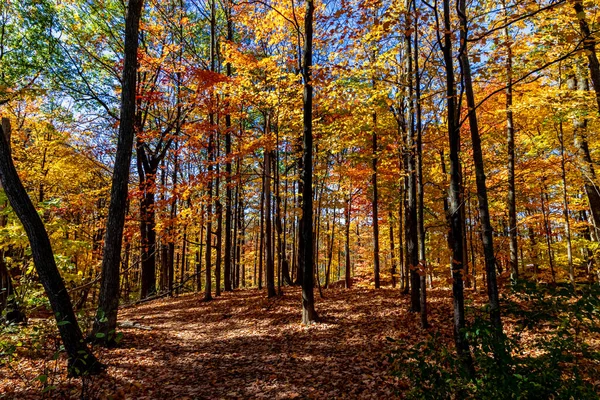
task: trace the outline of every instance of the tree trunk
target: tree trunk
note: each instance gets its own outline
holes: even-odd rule
[[[352,190],[353,189],[349,188],[348,196],[346,200],[345,215],[345,288],[350,290],[351,286],[351,274],[350,276],[351,269],[350,248],[351,214],[351,210]]]
[[[573,5],[579,24],[581,32],[584,37],[583,47],[587,56],[589,69],[593,87],[596,94],[596,98],[599,112],[600,112],[600,63],[597,57],[596,50],[596,43],[594,37],[591,32],[588,24],[586,20],[586,15],[581,0],[575,0]]]
[[[567,244],[567,257],[569,274],[569,278],[571,285],[575,286],[574,267],[573,263],[571,234],[569,210],[568,193],[566,178],[565,155],[562,121],[559,125],[559,137],[561,161],[561,176],[563,188],[563,215],[565,222],[565,237]]]
[[[464,288],[462,272],[465,263],[462,244],[463,230],[461,207],[463,207],[461,195],[460,157],[460,141],[459,112],[456,102],[456,96],[452,44],[452,30],[449,0],[443,0],[444,18],[444,24],[443,45],[440,41],[444,60],[446,75],[447,122],[450,153],[450,177],[449,204],[450,242],[452,250],[452,264],[454,319],[454,335],[456,347],[464,367],[470,376],[474,376],[474,368],[468,340],[464,332],[465,327],[464,298]]]
[[[396,287],[396,268],[395,245],[394,241],[393,220],[393,213],[391,209],[389,211],[389,217],[388,226],[389,230],[390,252],[390,272],[393,289]]]
[[[373,253],[374,275],[374,282],[375,288],[380,288],[380,261],[379,230],[378,205],[377,169],[378,150],[377,137],[377,133],[376,129],[377,119],[376,113],[372,113],[372,118],[373,124],[372,131],[372,176],[373,196],[372,201],[373,223]],[[373,86],[375,86],[375,82],[373,79]]]
[[[0,133],[0,180],[9,201],[17,216],[22,223],[30,243],[33,259],[38,275],[47,295],[57,322],[59,332],[68,357],[69,374],[73,376],[80,376],[86,374],[96,374],[103,370],[104,366],[97,360],[86,345],[75,315],[69,295],[56,265],[53,252],[49,238],[43,223],[21,182],[10,155],[10,148],[2,129]]]
[[[507,49],[506,62],[507,85],[506,92],[506,107],[507,113],[506,126],[507,138],[508,160],[507,170],[508,174],[508,194],[507,198],[508,206],[509,228],[509,245],[510,253],[511,275],[513,280],[518,279],[519,272],[518,261],[518,231],[517,231],[515,174],[515,133],[512,108],[513,104],[512,81],[512,57],[511,38],[509,34],[508,21],[508,15],[506,7],[506,0],[503,0],[503,4],[506,26],[505,31],[506,51]]]
[[[467,41],[468,37],[468,29],[465,0],[458,0],[458,9],[461,26],[461,51],[459,57],[467,100],[469,124],[473,151],[473,158],[475,170],[480,222],[482,226],[483,246],[486,272],[487,286],[490,308],[490,319],[498,334],[502,333],[502,325],[500,313],[499,296],[496,279],[496,263],[493,242],[493,229],[490,221],[485,171],[476,111],[475,97],[473,88]]]
[[[114,344],[119,298],[119,292],[120,278],[119,274],[123,232],[128,192],[129,175],[135,129],[138,37],[143,0],[129,0],[128,5],[125,26],[124,59],[119,130],[117,148],[112,180],[110,203],[107,218],[107,224],[102,266],[102,274],[98,307],[91,338],[95,341],[108,345]]]
[[[266,209],[265,212],[266,258],[266,273],[267,295],[270,298],[276,296],[275,283],[275,273],[273,249],[272,234],[272,212],[271,179],[271,161],[272,153],[270,149],[265,149],[264,154],[265,198]],[[269,123],[267,118],[265,125]]]
[[[225,221],[224,276],[224,291],[232,291],[232,238],[231,234],[232,226],[232,192],[231,177],[232,173],[231,156],[231,146],[232,130],[231,116],[228,109],[225,119],[226,130],[225,137],[226,169],[226,194]],[[229,7],[227,13],[227,41],[233,42],[233,30],[232,7]],[[228,62],[226,65],[226,73],[228,77],[232,77],[232,65]]]
[[[420,286],[418,244],[417,217],[416,167],[415,162],[416,157],[415,140],[414,110],[413,87],[412,38],[411,33],[405,36],[407,59],[408,89],[409,90],[408,99],[409,104],[408,111],[408,129],[406,129],[406,160],[405,164],[407,168],[406,186],[407,202],[405,209],[406,218],[405,225],[406,247],[406,267],[410,276],[411,312],[419,312],[421,308],[420,305]],[[406,27],[411,27],[410,22],[408,22]]]
[[[419,66],[419,53],[418,18],[414,18],[415,35],[414,58],[415,94],[416,116],[416,176],[417,186],[416,190],[417,198],[417,228],[418,246],[420,290],[420,309],[421,325],[424,329],[428,327],[427,300],[427,273],[426,250],[426,234],[424,224],[424,190],[422,164],[423,164],[422,155],[422,120],[421,97],[421,80]],[[417,15],[416,2],[412,2],[416,16]]]
[[[137,166],[139,178],[139,189],[142,196],[140,200],[140,227],[141,249],[140,257],[141,261],[141,279],[140,298],[143,299],[155,293],[156,289],[156,241],[155,218],[155,193],[156,175],[159,163],[154,160],[148,160],[146,152],[141,142],[138,141],[136,148],[137,158]]]
[[[5,251],[0,251],[0,317],[5,309],[6,311],[5,321],[9,323],[19,323],[25,321],[25,316],[20,309],[18,302],[16,300],[12,281],[5,258]],[[10,157],[11,147],[11,129],[10,120],[7,118],[2,118],[2,130],[8,146]],[[0,228],[6,227],[7,219],[5,215],[0,215]],[[0,206],[0,210],[4,210],[7,206],[6,202]]]
[[[313,192],[312,187],[313,169],[312,160],[313,152],[312,119],[313,90],[311,76],[312,61],[313,29],[314,0],[307,0],[305,17],[304,21],[305,37],[303,53],[302,73],[304,82],[303,99],[303,161],[302,182],[303,186],[302,201],[302,226],[303,248],[300,252],[303,262],[302,299],[302,322],[307,325],[316,321],[317,315],[314,305],[314,287],[313,251],[314,247],[313,238]]]

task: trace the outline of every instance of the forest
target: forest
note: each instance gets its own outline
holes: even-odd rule
[[[600,171],[600,66],[597,43],[600,39],[600,0],[0,0],[0,399],[261,399],[600,399]]]

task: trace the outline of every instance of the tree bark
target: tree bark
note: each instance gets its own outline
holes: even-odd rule
[[[506,26],[505,30],[506,52],[506,73],[507,77],[506,98],[506,127],[507,139],[508,161],[507,167],[508,177],[508,194],[507,198],[509,223],[509,245],[510,253],[511,275],[513,280],[518,279],[519,272],[518,259],[518,238],[516,208],[515,167],[515,132],[512,109],[513,105],[512,80],[512,41],[509,34],[508,21],[508,14],[506,8],[506,0],[504,0],[503,4]]]
[[[450,153],[450,178],[449,201],[450,244],[452,249],[452,282],[454,313],[454,335],[456,348],[465,369],[470,376],[474,376],[474,367],[468,340],[464,332],[465,327],[464,298],[463,269],[465,264],[462,241],[463,235],[463,224],[461,220],[462,212],[461,186],[462,180],[460,174],[460,143],[459,110],[456,103],[456,96],[452,42],[452,31],[450,9],[450,0],[443,0],[444,19],[443,44],[440,39],[440,44],[443,55],[446,77],[447,123]]]
[[[270,149],[265,149],[264,154],[265,198],[265,202],[266,208],[265,213],[266,257],[266,273],[267,295],[270,298],[276,296],[275,283],[275,273],[272,236],[272,215],[271,176],[271,161],[272,153]],[[264,124],[268,126],[268,118]]]
[[[468,29],[465,0],[458,0],[458,10],[461,27],[460,31],[461,43],[461,49],[459,57],[463,78],[464,87],[467,100],[469,124],[473,151],[473,158],[475,170],[480,222],[482,226],[483,245],[486,271],[487,286],[490,308],[490,319],[498,334],[502,334],[502,325],[500,313],[499,295],[496,278],[496,263],[493,242],[493,230],[490,220],[486,181],[480,134],[479,133],[474,92],[472,82],[472,77],[468,53]]]
[[[91,339],[106,345],[114,345],[119,299],[120,276],[119,275],[122,241],[128,192],[129,176],[135,130],[137,69],[138,36],[141,14],[143,6],[143,0],[129,0],[125,24],[124,59],[121,100],[120,119],[117,148],[112,180],[110,202],[107,220],[107,225],[102,265],[102,274],[98,310],[94,322]]]
[[[313,192],[312,187],[313,170],[312,160],[313,152],[312,119],[313,90],[311,76],[312,61],[313,31],[314,0],[307,0],[304,23],[305,37],[303,53],[302,73],[304,82],[303,97],[303,160],[302,182],[303,186],[302,201],[302,226],[303,248],[300,252],[303,263],[302,298],[302,322],[307,325],[316,321],[317,315],[314,305],[314,266],[313,251],[314,247],[313,238]]]
[[[584,37],[583,47],[586,51],[592,84],[593,87],[596,94],[596,98],[599,112],[600,112],[600,64],[596,52],[596,43],[586,19],[586,15],[581,0],[575,0],[573,5],[579,24],[581,32]]]
[[[31,250],[37,273],[47,295],[57,322],[59,332],[68,357],[68,366],[69,374],[73,376],[89,375],[101,372],[104,367],[91,352],[85,343],[72,306],[71,300],[55,262],[54,255],[48,235],[41,219],[21,182],[10,155],[10,148],[2,129],[0,133],[0,180],[9,201],[17,216],[23,225],[31,246]]]
[[[15,297],[14,288],[5,258],[5,251],[0,251],[0,317],[5,309],[6,311],[5,321],[9,323],[19,323],[25,321],[25,315],[23,314]],[[9,156],[11,151],[11,129],[10,120],[7,118],[2,118],[2,130],[8,146]],[[0,217],[0,228],[4,228],[8,222],[5,214]],[[5,203],[0,206],[0,210],[4,210],[8,204]]]

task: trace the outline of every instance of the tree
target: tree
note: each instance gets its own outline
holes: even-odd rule
[[[123,70],[119,133],[113,175],[102,265],[102,276],[99,302],[91,339],[109,345],[115,345],[115,334],[119,301],[120,267],[123,229],[124,225],[127,199],[131,158],[135,131],[137,66],[138,36],[143,0],[130,0],[128,4],[125,27],[124,64]]]
[[[302,222],[301,226],[304,248],[299,251],[303,259],[302,300],[302,322],[307,325],[316,321],[318,317],[314,305],[314,289],[313,224],[313,185],[312,181],[313,157],[313,134],[312,130],[313,84],[311,77],[312,60],[314,0],[306,0],[306,5],[304,23],[304,41],[302,71],[304,84],[303,99],[303,147],[302,162],[303,166],[302,175],[303,190],[302,195]]]
[[[21,182],[10,155],[10,147],[3,129],[0,133],[0,180],[11,205],[24,227],[31,246],[32,253],[37,272],[50,302],[68,358],[68,364],[69,374],[73,376],[93,375],[101,372],[105,368],[91,352],[85,343],[84,339],[73,310],[72,304],[64,283],[56,265],[52,248],[47,232],[39,215]]]

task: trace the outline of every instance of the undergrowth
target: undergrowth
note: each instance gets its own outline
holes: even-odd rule
[[[537,286],[530,282],[520,282],[513,285],[510,294],[503,300],[504,320],[513,323],[515,328],[509,336],[497,333],[488,321],[486,308],[470,310],[472,323],[468,327],[465,333],[470,342],[476,373],[474,378],[469,376],[463,368],[463,364],[453,349],[449,349],[435,332],[424,341],[414,344],[391,340],[396,343],[396,349],[390,356],[393,374],[409,382],[408,399],[451,399],[455,398],[472,399],[599,399],[597,382],[600,383],[600,353],[590,345],[590,341],[600,330],[598,320],[600,316],[600,287],[596,285],[579,288],[576,292],[571,286],[558,288]]]

